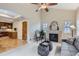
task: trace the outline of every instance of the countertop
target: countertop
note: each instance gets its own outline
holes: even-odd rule
[[[0,32],[17,32],[12,29],[0,29]]]

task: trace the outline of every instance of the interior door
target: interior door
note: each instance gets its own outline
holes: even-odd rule
[[[25,20],[22,24],[22,40],[27,40],[27,22]]]

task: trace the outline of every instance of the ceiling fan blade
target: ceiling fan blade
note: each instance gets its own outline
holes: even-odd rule
[[[38,5],[42,5],[42,3],[32,3],[30,4]]]
[[[48,3],[49,6],[56,5],[58,4],[56,3]]]
[[[37,5],[40,3],[31,3]]]

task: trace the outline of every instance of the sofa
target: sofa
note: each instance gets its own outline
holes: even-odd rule
[[[73,37],[75,38],[70,38],[62,40],[61,49],[61,56],[79,56],[79,37]]]

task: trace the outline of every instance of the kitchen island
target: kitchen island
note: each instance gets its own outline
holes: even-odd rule
[[[17,39],[17,32],[11,29],[8,29],[4,30],[0,29],[0,37],[4,37],[7,36],[12,39]]]

